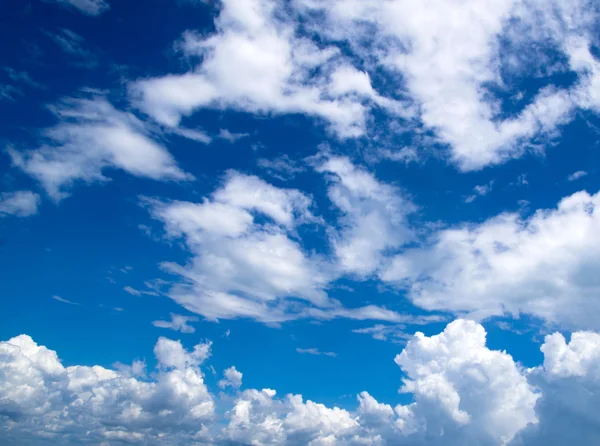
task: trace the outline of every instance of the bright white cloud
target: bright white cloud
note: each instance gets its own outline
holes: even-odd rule
[[[528,0],[518,1],[471,0],[459,3],[442,0],[413,1],[405,0],[380,1],[376,0],[296,0],[295,4],[302,13],[311,16],[312,30],[329,42],[346,41],[360,60],[373,72],[382,69],[389,73],[402,76],[396,87],[408,94],[419,106],[421,123],[434,131],[439,140],[450,145],[452,159],[464,170],[477,169],[522,155],[532,138],[552,135],[560,125],[568,121],[577,106],[589,108],[596,100],[594,85],[597,70],[574,64],[558,67],[563,73],[574,69],[581,77],[580,82],[570,90],[557,88],[552,85],[541,88],[529,103],[503,117],[501,100],[488,90],[489,85],[507,91],[506,72],[515,77],[549,65],[540,50],[531,58],[531,48],[548,46],[572,58],[573,50],[570,39],[586,39],[598,7],[586,0],[573,2]],[[369,88],[360,75],[356,73],[334,83],[332,88],[349,88],[365,92]]]
[[[481,224],[461,226],[436,232],[425,246],[408,250],[394,258],[389,266],[381,275],[383,280],[393,282],[409,290],[409,296],[416,305],[429,310],[443,310],[469,313],[478,318],[508,313],[514,315],[524,313],[568,327],[598,329],[598,320],[594,316],[600,309],[596,298],[600,285],[595,272],[600,266],[600,194],[590,195],[586,192],[579,192],[561,200],[556,209],[539,210],[528,219],[522,219],[518,214],[506,213],[489,219]]]
[[[14,164],[38,180],[54,200],[59,200],[67,196],[70,188],[75,182],[86,182],[107,181],[104,171],[110,169],[121,169],[133,175],[158,180],[186,180],[194,178],[180,169],[173,158],[165,148],[153,140],[151,133],[147,126],[131,114],[117,111],[105,98],[96,95],[89,98],[67,99],[50,109],[60,121],[57,125],[44,131],[45,143],[34,150],[18,151],[13,148],[8,150]]]
[[[0,343],[0,440],[21,444],[102,442],[119,440],[149,444],[154,443],[166,435],[178,442],[189,441],[202,432],[203,424],[213,418],[214,402],[205,385],[198,366],[206,357],[207,346],[203,344],[196,346],[193,352],[185,352],[179,342],[160,339],[155,350],[160,368],[151,381],[139,380],[127,372],[123,373],[97,366],[79,366],[63,367],[55,352],[37,344],[28,336],[22,335]]]
[[[179,47],[188,58],[201,57],[202,61],[193,72],[141,80],[131,86],[132,98],[139,108],[163,124],[176,127],[182,118],[203,107],[218,108],[231,108],[259,114],[272,113],[300,113],[324,119],[340,137],[353,137],[363,134],[366,126],[367,102],[372,101],[387,107],[397,107],[394,101],[379,97],[370,85],[369,77],[344,63],[339,49],[333,46],[319,47],[313,40],[299,36],[296,32],[292,16],[280,2],[269,0],[224,0],[219,14],[215,21],[216,33],[206,36],[191,32],[185,33]],[[239,73],[243,73],[245,81],[239,82]]]
[[[21,217],[25,217],[37,214],[40,201],[39,195],[30,191],[14,191],[12,192],[8,192],[0,193],[0,217],[11,215]]]
[[[395,360],[404,373],[401,391],[413,394],[413,403],[394,407],[377,401],[365,390],[358,395],[358,407],[353,411],[323,405],[292,394],[277,398],[275,389],[244,389],[231,404],[229,399],[215,400],[204,383],[200,369],[210,354],[210,343],[200,344],[187,352],[179,342],[160,338],[155,348],[158,365],[156,372],[144,380],[145,364],[138,360],[130,366],[117,365],[117,371],[97,366],[62,366],[55,352],[34,343],[30,337],[22,335],[0,343],[0,440],[21,444],[81,444],[119,441],[144,444],[199,444],[347,445],[413,445],[417,444],[453,446],[472,444],[495,446],[557,446],[573,441],[586,446],[595,444],[600,423],[597,399],[600,395],[600,334],[588,332],[574,332],[569,342],[559,333],[547,336],[541,349],[544,355],[544,364],[526,371],[505,352],[488,349],[484,327],[472,321],[455,320],[440,334],[428,337],[418,332]],[[243,374],[230,366],[218,386],[240,389]]]
[[[188,322],[196,322],[198,319],[192,316],[186,316],[170,313],[171,321],[158,320],[151,323],[156,327],[170,329],[184,333],[193,333],[196,331],[194,327],[188,324]]]
[[[187,265],[183,266],[168,262],[161,264],[166,271],[180,276],[185,280],[171,288],[168,295],[188,310],[211,320],[238,318],[251,318],[267,323],[277,323],[302,317],[329,319],[341,317],[361,320],[376,319],[398,322],[405,317],[390,310],[372,305],[355,308],[346,308],[327,296],[326,289],[329,283],[339,276],[338,267],[323,256],[305,251],[297,238],[297,226],[307,223],[320,224],[310,211],[312,199],[297,190],[277,188],[256,177],[229,171],[222,185],[200,203],[182,202],[164,202],[152,199],[144,199],[153,217],[164,223],[167,237],[183,238],[193,257]],[[364,172],[352,170],[352,166],[345,159],[344,166],[351,170],[351,175],[345,175],[353,186],[362,187],[361,182],[375,181]],[[386,188],[375,182],[376,189],[366,193],[389,192]]]

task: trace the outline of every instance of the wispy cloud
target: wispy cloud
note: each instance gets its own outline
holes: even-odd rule
[[[193,333],[196,331],[194,327],[188,324],[188,322],[194,322],[199,321],[197,317],[190,316],[186,316],[170,313],[171,321],[158,320],[151,323],[156,327],[161,328],[171,329],[183,333]]]
[[[588,172],[580,170],[580,171],[575,172],[572,174],[568,176],[568,181],[573,182],[571,181],[575,181],[588,175]]]
[[[305,348],[307,349],[300,348],[296,348],[296,351],[301,354],[305,354],[321,356],[337,357],[337,354],[333,352],[323,352],[316,348]]]
[[[52,298],[53,299],[59,302],[72,305],[76,305],[78,306],[82,304],[78,303],[68,300],[56,295],[53,295]]]

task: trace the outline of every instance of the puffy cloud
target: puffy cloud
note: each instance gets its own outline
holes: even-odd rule
[[[227,387],[231,387],[235,389],[241,387],[243,374],[236,369],[234,365],[223,372],[224,378],[218,382],[218,386],[224,389]]]
[[[168,295],[188,310],[211,320],[237,318],[251,318],[267,323],[277,323],[301,317],[324,319],[343,317],[354,319],[378,319],[398,321],[402,316],[392,311],[376,306],[345,308],[338,302],[328,297],[325,290],[328,284],[337,277],[336,266],[323,256],[305,251],[297,240],[297,227],[302,224],[319,222],[310,211],[312,199],[297,190],[277,188],[256,177],[229,171],[222,185],[200,203],[182,202],[164,202],[152,199],[144,199],[153,217],[164,223],[167,236],[173,238],[182,237],[193,256],[186,266],[166,262],[161,265],[167,271],[181,276],[185,280],[171,288]]]
[[[0,217],[11,215],[21,217],[25,217],[37,214],[40,201],[39,195],[30,191],[14,191],[12,192],[5,192],[0,194]]]
[[[44,131],[45,143],[36,149],[25,151],[9,150],[13,163],[24,171],[38,180],[53,199],[59,200],[68,195],[69,188],[77,181],[90,182],[108,180],[102,173],[107,169],[121,169],[133,175],[158,180],[185,180],[193,178],[181,170],[166,148],[154,141],[148,127],[131,114],[118,111],[103,96],[93,95],[87,98],[70,98],[51,108],[59,120],[57,125]]]
[[[395,257],[381,276],[386,281],[391,281],[409,290],[409,296],[416,305],[429,310],[443,310],[469,313],[478,318],[496,315],[526,313],[550,322],[573,328],[598,329],[598,319],[593,316],[598,310],[597,292],[599,284],[595,272],[600,266],[599,209],[600,194],[591,195],[586,192],[579,192],[561,200],[555,209],[539,210],[526,220],[517,214],[507,213],[496,216],[480,224],[462,226],[437,231],[426,246],[407,250]]]
[[[170,313],[171,321],[156,320],[152,323],[155,327],[173,329],[171,330],[179,331],[182,333],[195,333],[195,328],[187,323],[190,322],[194,322],[198,320],[196,317],[190,316],[186,316]]]
[[[600,424],[597,400],[600,389],[600,334],[588,332],[575,332],[568,343],[560,333],[547,336],[543,345],[544,364],[526,371],[505,352],[488,349],[484,327],[473,321],[457,320],[448,325],[442,333],[428,337],[418,332],[395,359],[404,373],[401,391],[413,393],[413,403],[395,406],[379,402],[365,391],[358,395],[358,407],[353,411],[323,405],[293,394],[278,398],[274,389],[245,389],[231,402],[226,398],[217,403],[204,384],[200,367],[210,354],[210,343],[200,344],[187,352],[179,342],[160,338],[154,348],[159,365],[149,381],[136,378],[145,375],[142,361],[112,370],[97,366],[63,366],[55,353],[24,335],[0,343],[0,441],[9,444],[100,444],[116,442],[151,444],[177,444],[330,445],[456,445],[473,444],[494,446],[559,445],[572,441],[585,445],[595,445]],[[242,374],[233,366],[225,371],[220,387],[240,388]]]
[[[77,10],[85,15],[92,16],[97,16],[111,9],[109,3],[104,0],[44,0],[50,2],[54,2],[66,5]]]
[[[160,339],[155,349],[160,367],[152,381],[137,380],[128,373],[123,373],[97,366],[79,366],[63,367],[55,352],[37,344],[28,336],[22,335],[0,343],[0,438],[11,443],[20,444],[77,443],[81,442],[94,443],[117,440],[155,444],[164,436],[171,437],[171,441],[190,439],[202,431],[202,425],[213,417],[214,402],[205,385],[198,365],[207,355],[207,344],[200,344],[191,352],[186,352],[179,342]]]
[[[397,107],[394,100],[379,97],[371,87],[368,75],[357,71],[342,61],[341,51],[336,47],[330,46],[321,48],[311,39],[298,35],[293,19],[294,15],[279,2],[271,0],[225,0],[215,21],[216,33],[206,36],[187,31],[178,47],[190,58],[201,57],[202,61],[193,72],[140,80],[131,86],[132,98],[139,108],[163,124],[176,127],[183,116],[189,115],[201,107],[230,108],[256,113],[301,113],[326,120],[340,137],[360,136],[365,130],[367,110],[366,103],[370,101],[389,107]],[[238,73],[244,73],[244,82],[239,82]]]
[[[540,388],[541,396],[537,403],[536,408],[540,422],[525,429],[511,445],[516,446],[559,445],[571,442],[579,445],[590,446],[596,444],[600,429],[600,416],[596,402],[600,396],[600,334],[591,332],[575,332],[567,344],[563,335],[557,333],[546,336],[542,350],[544,354],[544,365],[530,370],[530,380]]]
[[[493,90],[509,92],[514,78],[540,70],[550,65],[543,52],[549,49],[572,59],[572,39],[589,40],[590,30],[598,11],[597,5],[587,0],[573,2],[528,0],[503,2],[471,0],[459,3],[442,0],[413,1],[295,0],[300,13],[311,18],[312,30],[327,42],[346,42],[356,57],[373,73],[383,70],[393,79],[401,79],[392,84],[418,104],[422,124],[434,131],[439,140],[451,146],[451,158],[464,170],[478,169],[490,164],[496,164],[522,155],[531,139],[542,136],[552,136],[560,125],[570,120],[576,107],[590,108],[595,102],[596,69],[571,63],[559,66],[553,61],[557,71],[566,73],[572,70],[580,74],[580,81],[570,89],[557,88],[549,81],[529,102],[505,112],[500,96]],[[334,88],[350,88],[364,92],[369,88],[356,73],[333,84]]]

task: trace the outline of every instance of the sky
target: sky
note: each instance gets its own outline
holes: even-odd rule
[[[600,131],[600,6],[589,0],[88,0],[6,0],[0,7],[0,441],[4,445],[402,445],[561,446],[565,444],[596,445],[600,436],[600,183],[597,142]]]

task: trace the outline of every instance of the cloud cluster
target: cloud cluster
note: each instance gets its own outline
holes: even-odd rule
[[[467,224],[434,233],[428,243],[395,256],[381,274],[381,278],[408,290],[410,299],[417,305],[428,310],[445,310],[457,313],[469,313],[474,317],[480,318],[508,313],[514,315],[525,313],[562,326],[589,329],[599,329],[598,320],[594,316],[599,310],[597,295],[600,285],[596,272],[600,266],[600,240],[598,236],[600,225],[600,194],[591,195],[586,192],[578,192],[561,200],[555,209],[539,210],[526,220],[513,213],[504,213],[478,224]]]
[[[182,238],[193,259],[185,266],[167,262],[162,264],[164,269],[181,277],[185,280],[172,288],[168,295],[188,310],[210,319],[250,318],[267,323],[276,323],[301,317],[328,319],[339,317],[355,319],[379,319],[396,322],[406,321],[403,316],[376,306],[346,308],[327,295],[326,288],[344,272],[367,275],[376,267],[380,252],[405,240],[404,215],[413,207],[403,200],[395,188],[378,182],[372,175],[354,166],[345,158],[330,157],[318,163],[317,171],[330,173],[329,194],[333,201],[343,212],[341,230],[329,228],[330,238],[340,261],[332,261],[323,256],[305,250],[298,238],[298,228],[305,224],[323,224],[311,213],[312,199],[298,190],[278,188],[256,177],[232,171],[227,174],[221,186],[199,203],[175,201],[167,202],[151,199],[144,200],[154,218],[161,221],[169,238]]]
[[[580,445],[594,445],[600,428],[600,414],[596,403],[600,393],[600,334],[589,332],[574,332],[569,342],[559,333],[547,336],[543,345],[544,364],[528,370],[524,369],[505,352],[488,349],[484,327],[475,322],[456,319],[442,333],[429,337],[418,332],[395,361],[404,373],[401,391],[413,394],[413,403],[394,407],[377,401],[366,391],[358,395],[358,407],[352,411],[323,405],[292,394],[278,398],[275,390],[238,390],[233,401],[228,397],[219,400],[207,390],[200,368],[210,356],[210,343],[200,344],[187,352],[179,342],[160,338],[154,350],[159,365],[149,380],[142,380],[144,363],[112,370],[97,366],[63,366],[55,353],[24,335],[0,343],[0,438],[4,444],[117,444],[121,443],[158,444],[270,445],[455,445],[474,444],[494,446],[559,445],[575,438]],[[218,386],[239,389],[242,384],[242,374],[231,366]]]
[[[214,402],[205,385],[199,366],[208,356],[211,344],[200,344],[188,353],[178,341],[160,338],[154,348],[159,367],[150,382],[138,379],[125,371],[116,371],[97,366],[63,366],[54,351],[38,345],[28,336],[22,335],[0,343],[0,436],[3,444],[35,444],[70,443],[111,444],[115,442],[157,444],[163,436],[168,436],[170,445],[179,441],[189,441],[202,434],[203,424],[212,419],[215,407]]]
[[[92,92],[89,97],[69,98],[50,109],[60,121],[53,127],[45,130],[43,134],[44,142],[40,147],[32,150],[19,151],[14,148],[9,149],[13,164],[39,181],[49,195],[56,201],[66,197],[70,188],[76,182],[92,182],[109,180],[103,173],[108,169],[120,169],[135,176],[161,180],[186,180],[194,177],[181,170],[166,148],[154,140],[150,128],[130,113],[118,111],[102,96]]]
[[[189,115],[199,108],[230,108],[259,114],[301,113],[325,120],[340,137],[353,137],[365,133],[368,102],[388,107],[396,107],[393,100],[380,97],[373,89],[368,75],[350,66],[345,60],[340,49],[334,46],[320,46],[312,39],[302,36],[297,32],[294,13],[286,8],[283,3],[269,0],[224,0],[215,22],[216,32],[208,37],[191,31],[185,33],[179,47],[186,57],[201,60],[194,70],[184,74],[174,74],[148,79],[142,79],[131,85],[131,97],[141,110],[165,125],[177,126],[183,117]],[[244,73],[244,82],[239,82],[239,73]]]

